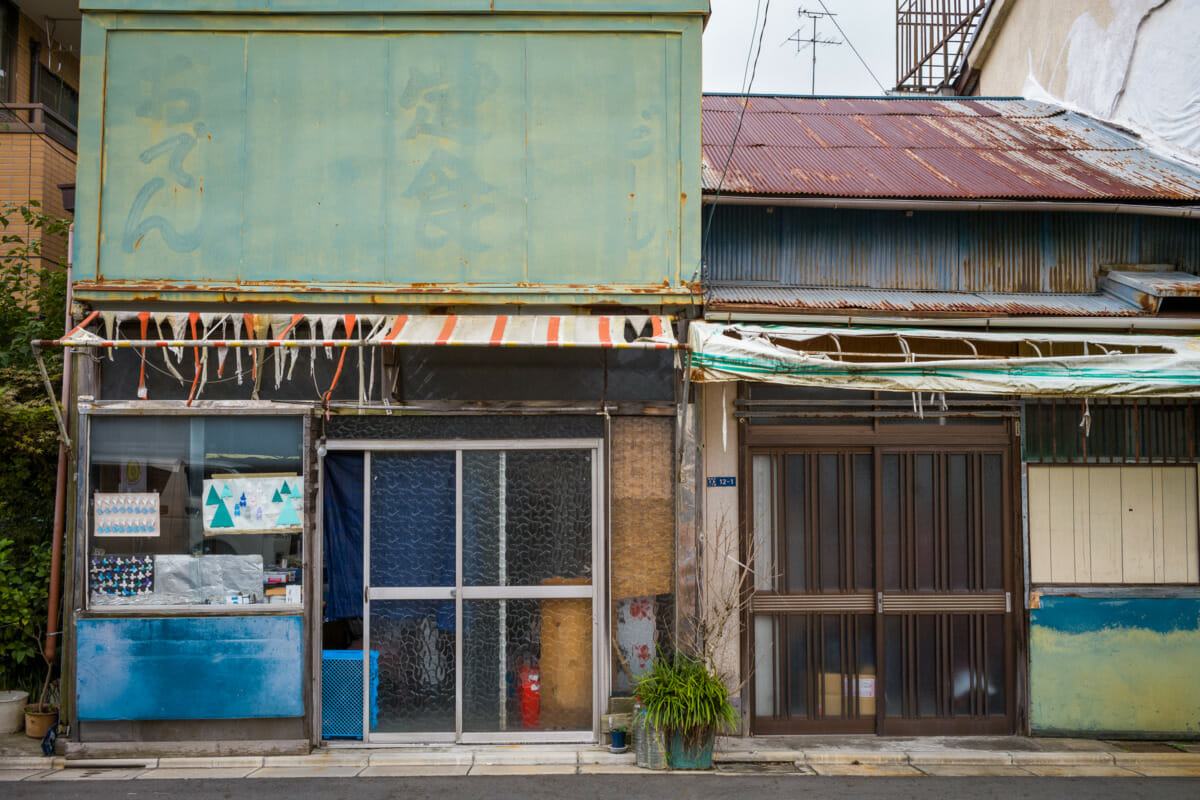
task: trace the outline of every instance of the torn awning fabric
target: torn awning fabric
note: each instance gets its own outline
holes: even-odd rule
[[[667,349],[679,347],[668,316],[636,315],[580,316],[576,315],[417,315],[265,314],[173,312],[95,311],[55,344],[79,347],[177,348],[182,347],[252,348],[267,347],[358,347],[384,345],[421,345]],[[141,331],[158,330],[161,338],[120,338],[121,325],[141,321]]]
[[[1114,335],[1084,331],[1068,333],[986,332],[943,329],[797,326],[769,324],[692,322],[688,331],[693,381],[710,382],[743,380],[800,386],[861,390],[1087,397],[1200,397],[1200,336]]]

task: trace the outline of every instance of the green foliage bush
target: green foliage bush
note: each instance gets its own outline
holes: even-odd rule
[[[0,688],[27,688],[36,697],[46,670],[37,648],[46,624],[54,495],[59,443],[55,419],[29,343],[33,339],[53,339],[62,336],[66,293],[66,271],[48,267],[41,256],[43,239],[65,236],[69,222],[46,215],[34,200],[24,204],[0,203]],[[47,369],[56,382],[62,371],[61,353],[52,347],[45,352]]]
[[[50,546],[46,543],[37,543],[25,549],[23,553],[19,553],[11,540],[0,538],[0,688],[17,688],[30,690],[31,701],[37,697],[45,671],[45,665],[40,656],[39,644],[44,633],[47,616],[47,589],[50,571]]]
[[[670,657],[659,656],[651,669],[642,674],[637,683],[636,692],[651,722],[666,735],[677,733],[681,735],[685,749],[694,749],[709,736],[719,731],[735,729],[741,719],[730,701],[728,690],[722,678],[709,669],[703,661],[680,653]]]

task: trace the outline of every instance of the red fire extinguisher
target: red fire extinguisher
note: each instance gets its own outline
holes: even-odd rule
[[[536,665],[522,664],[518,670],[518,700],[522,724],[525,729],[536,729],[539,723],[540,713],[540,668]]]

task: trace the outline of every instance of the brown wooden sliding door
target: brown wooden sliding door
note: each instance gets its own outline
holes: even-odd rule
[[[941,452],[886,451],[880,454],[882,581],[878,604],[881,608],[884,657],[884,730],[890,734],[1008,733],[1007,617],[1012,597],[1005,590],[1005,566],[1009,544],[1007,458],[1003,451]]]
[[[877,732],[894,734],[1003,733],[1012,729],[1010,674],[1011,651],[1007,562],[1012,544],[1008,451],[865,447],[833,449],[751,448],[749,468],[750,530],[746,541],[756,576],[748,627],[753,730],[757,733]]]

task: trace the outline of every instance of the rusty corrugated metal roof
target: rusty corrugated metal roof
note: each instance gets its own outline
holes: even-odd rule
[[[846,98],[751,96],[737,133],[742,96],[706,94],[703,99],[703,190],[725,194],[895,198],[1096,200],[1174,203],[1200,202],[1200,171],[1152,152],[1135,135],[1111,128],[1082,115],[1044,103],[1019,99],[974,99]],[[726,158],[730,163],[721,181]]]
[[[788,309],[794,311],[854,311],[946,314],[967,313],[972,314],[1072,316],[1138,316],[1144,313],[1142,309],[1109,294],[998,293],[879,290],[842,287],[832,288],[768,287],[741,284],[710,286],[706,299],[707,307],[713,311],[760,308],[766,310]]]

